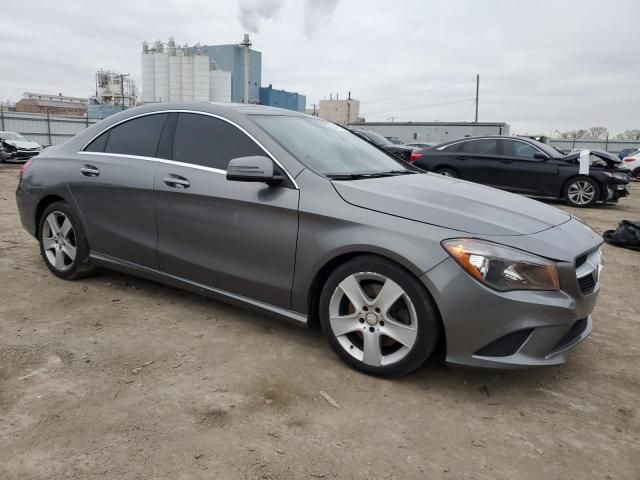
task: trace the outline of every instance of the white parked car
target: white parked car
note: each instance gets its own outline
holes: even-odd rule
[[[17,161],[25,161],[39,154],[43,147],[17,132],[0,131],[0,162],[4,162],[8,160]]]
[[[623,161],[620,168],[626,170],[632,178],[636,180],[640,180],[640,150],[637,150],[630,155],[623,158]]]

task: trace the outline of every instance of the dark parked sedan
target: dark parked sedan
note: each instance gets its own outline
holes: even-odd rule
[[[413,153],[421,147],[408,146],[394,143],[376,132],[369,130],[353,130],[354,133],[383,149],[399,157],[408,162],[412,162],[418,159],[419,155]]]
[[[602,238],[583,223],[554,207],[484,186],[425,173],[334,124],[296,112],[260,106],[199,103],[162,103],[141,106],[113,115],[59,146],[52,147],[23,166],[16,195],[22,225],[38,240],[43,261],[53,274],[64,279],[78,279],[100,266],[148,278],[304,324],[320,324],[334,351],[350,365],[376,375],[401,375],[419,367],[440,343],[451,364],[509,368],[563,364],[568,351],[589,335],[600,284]]]
[[[517,193],[542,197],[564,199],[568,204],[578,207],[588,207],[598,202],[617,202],[619,198],[628,195],[627,186],[629,179],[625,173],[617,170],[621,162],[615,156],[602,151],[591,151],[589,165],[580,166],[579,153],[565,155],[550,146],[529,138],[494,136],[471,137],[442,144],[420,152],[420,156],[413,164],[423,169],[448,176],[460,178]]]

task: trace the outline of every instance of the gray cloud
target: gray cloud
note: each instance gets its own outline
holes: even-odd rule
[[[640,1],[619,0],[608,10],[597,0],[531,0],[524,11],[520,2],[463,0],[452,2],[426,2],[422,0],[391,2],[387,0],[311,1],[283,0],[267,7],[270,1],[256,1],[252,18],[259,33],[252,34],[253,47],[262,52],[263,84],[305,93],[309,105],[332,93],[348,94],[362,100],[361,113],[370,120],[384,120],[393,116],[398,121],[473,120],[472,102],[459,102],[475,95],[474,75],[480,73],[480,121],[508,121],[514,132],[551,134],[555,129],[563,131],[602,125],[613,133],[640,127],[637,107],[640,103],[640,92],[633,80],[640,77],[640,42],[632,42],[620,19],[640,19]],[[110,15],[96,18],[93,3],[80,0],[53,2],[23,0],[3,6],[3,27],[0,33],[0,100],[16,101],[27,90],[86,96],[92,94],[95,70],[104,67],[131,74],[140,81],[140,42],[173,37],[181,43],[225,44],[239,41],[246,30],[238,20],[239,7],[251,5],[244,0],[167,0],[160,9],[153,0],[110,0]],[[20,28],[28,17],[29,28]]]

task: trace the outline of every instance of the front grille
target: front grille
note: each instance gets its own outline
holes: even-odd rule
[[[592,273],[578,279],[578,283],[580,290],[583,294],[587,294],[592,292],[594,290],[596,283],[593,273]]]
[[[566,346],[571,344],[580,337],[587,327],[587,318],[583,318],[575,322],[562,338],[561,338],[551,351],[555,352],[561,350]]]

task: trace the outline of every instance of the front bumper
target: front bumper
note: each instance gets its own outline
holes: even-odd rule
[[[599,276],[584,294],[580,290],[573,264],[566,264],[559,271],[563,291],[522,291],[500,292],[488,288],[471,277],[453,259],[447,259],[420,278],[432,294],[440,310],[446,337],[447,362],[452,364],[499,369],[559,365],[566,361],[566,353],[589,335],[592,329],[591,315],[599,292]]]

